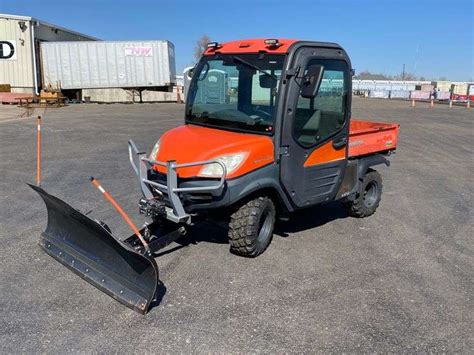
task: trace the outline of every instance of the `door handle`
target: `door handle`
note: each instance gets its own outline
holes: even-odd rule
[[[347,137],[344,137],[338,140],[334,140],[333,143],[333,147],[336,149],[342,148],[342,147],[346,146],[348,141]]]

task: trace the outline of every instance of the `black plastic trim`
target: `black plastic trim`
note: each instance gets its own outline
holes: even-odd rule
[[[390,166],[390,161],[383,156],[379,154],[369,156],[358,159],[358,175],[359,179],[363,178],[369,168],[373,166],[384,164],[388,167]]]
[[[183,199],[187,201],[185,208],[186,212],[191,212],[208,209],[213,209],[230,206],[246,197],[247,196],[260,190],[271,188],[275,191],[288,211],[293,211],[294,208],[280,184],[279,179],[279,166],[275,164],[271,164],[252,172],[230,180],[227,180],[221,192],[211,194],[213,199],[208,202],[200,202],[192,201],[192,193],[183,193]]]

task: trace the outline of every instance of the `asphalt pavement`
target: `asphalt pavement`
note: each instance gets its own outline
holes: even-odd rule
[[[338,202],[294,213],[289,222],[279,223],[272,243],[264,254],[254,259],[243,258],[230,254],[225,231],[209,223],[196,226],[188,246],[172,245],[157,260],[166,291],[159,305],[143,316],[123,306],[84,281],[40,250],[36,241],[47,223],[43,201],[24,183],[35,181],[35,120],[26,118],[0,121],[0,334],[0,353],[131,352],[453,352],[471,353],[474,347],[473,310],[473,247],[474,109],[437,105],[433,108],[421,103],[412,109],[409,102],[368,99],[355,99],[353,117],[401,124],[398,153],[391,157],[392,167],[380,167],[384,183],[382,202],[375,215],[364,219],[349,218]],[[96,176],[138,224],[144,221],[136,206],[141,192],[128,160],[127,140],[132,139],[148,152],[162,132],[183,123],[184,106],[175,104],[109,105],[86,104],[46,110],[43,121],[43,188],[83,211],[92,210],[91,216],[105,221],[118,236],[130,235],[128,227],[87,179]]]

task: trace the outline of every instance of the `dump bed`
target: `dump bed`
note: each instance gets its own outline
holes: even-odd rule
[[[356,120],[352,119],[350,124],[349,141],[349,157],[353,157],[387,152],[395,150],[397,146],[399,128],[399,124],[393,123],[385,123],[368,121]]]

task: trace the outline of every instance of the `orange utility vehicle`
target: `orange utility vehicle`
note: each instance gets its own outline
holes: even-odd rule
[[[154,252],[186,233],[188,227],[201,217],[221,218],[227,224],[230,249],[235,254],[251,257],[261,254],[270,245],[276,218],[287,219],[290,213],[299,209],[340,199],[353,217],[365,217],[374,213],[380,202],[382,191],[382,177],[372,167],[383,164],[389,165],[387,158],[397,147],[398,124],[360,121],[351,119],[351,81],[353,73],[349,57],[340,45],[330,43],[274,39],[252,39],[225,43],[211,43],[194,69],[185,105],[185,124],[163,134],[148,156],[129,140],[130,160],[144,195],[139,202],[140,211],[152,220],[128,239],[118,239],[103,222],[94,221],[38,187],[32,187],[43,197],[48,209],[48,226],[39,243],[45,251],[91,283],[126,305],[145,314],[157,293],[158,273]],[[104,191],[94,180],[95,185]]]

